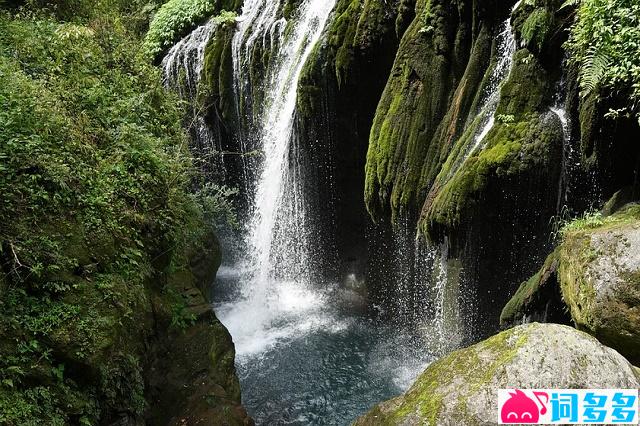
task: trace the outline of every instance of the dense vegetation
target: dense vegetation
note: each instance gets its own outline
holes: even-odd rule
[[[206,230],[200,199],[216,214],[222,199],[188,195],[194,177],[178,100],[163,89],[158,69],[149,64],[139,46],[154,4],[143,2],[97,2],[76,0],[48,6],[41,1],[0,10],[0,322],[0,424],[93,424],[117,411],[139,416],[145,409],[141,359],[141,329],[149,324],[150,287],[173,314],[175,327],[188,324],[180,297],[160,283],[161,274],[180,269],[186,262],[184,253]]]
[[[222,12],[219,18],[223,21],[235,18],[235,14],[229,11],[237,9],[240,5],[239,0],[169,0],[160,8],[152,21],[144,42],[146,52],[152,57],[156,58],[170,47],[181,37],[186,35],[197,24],[201,23],[213,15]]]
[[[576,23],[572,30],[568,46],[572,54],[572,58],[580,67],[579,78],[583,96],[604,89],[608,91],[620,92],[631,100],[627,108],[621,112],[638,114],[640,98],[640,57],[637,53],[640,49],[640,3],[633,0],[584,0],[579,3]],[[569,4],[578,2],[570,0]]]
[[[145,40],[145,47],[151,56],[156,56],[171,45],[178,37],[187,31],[196,23],[211,15],[214,10],[214,2],[210,0],[170,0],[163,5],[153,21]]]

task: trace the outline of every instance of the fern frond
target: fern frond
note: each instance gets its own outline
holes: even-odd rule
[[[580,75],[581,96],[585,97],[594,92],[596,92],[603,82],[607,69],[611,63],[611,59],[609,55],[593,46],[591,46],[585,55],[581,66]]]
[[[562,10],[566,8],[575,7],[579,5],[580,4],[580,0],[565,0],[558,10]]]

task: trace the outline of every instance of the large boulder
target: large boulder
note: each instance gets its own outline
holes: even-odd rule
[[[611,216],[603,218],[596,216],[577,221],[570,225],[564,233],[564,239],[560,249],[560,261],[559,274],[563,299],[568,306],[576,326],[594,335],[601,341],[619,351],[634,363],[640,362],[640,205],[631,204]]]
[[[520,326],[503,332],[473,346],[455,352],[431,364],[406,393],[376,406],[368,413],[355,421],[354,425],[484,425],[497,423],[497,390],[503,388],[634,388],[640,387],[640,376],[626,359],[614,350],[603,345],[590,335],[564,325],[534,323]]]

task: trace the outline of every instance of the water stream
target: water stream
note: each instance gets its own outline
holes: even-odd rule
[[[247,226],[245,246],[247,254],[242,260],[221,270],[213,297],[217,314],[233,336],[237,354],[236,363],[243,390],[243,402],[258,424],[324,424],[348,424],[373,404],[402,392],[433,357],[410,331],[386,324],[372,324],[357,296],[340,288],[337,283],[317,282],[313,277],[313,243],[318,235],[308,224],[303,184],[304,170],[292,146],[294,117],[298,82],[304,65],[320,37],[334,5],[335,0],[305,0],[298,6],[296,15],[290,23],[278,16],[279,3],[268,0],[250,0],[245,3],[232,44],[235,82],[240,114],[254,127],[245,129],[262,153],[262,159],[254,186],[253,211]],[[255,87],[250,70],[255,50],[271,52],[262,87]],[[258,98],[263,99],[261,105],[251,105]]]
[[[198,157],[205,158],[210,162],[215,162],[219,169],[223,169],[220,141],[217,141],[205,118],[205,111],[198,105],[197,100],[199,85],[204,64],[205,49],[216,28],[214,19],[197,28],[173,46],[162,61],[162,67],[165,86],[176,90],[180,97],[188,102],[190,115],[187,127],[191,133],[195,148],[199,151]]]
[[[502,24],[497,39],[497,51],[498,55],[497,62],[493,69],[486,86],[484,90],[484,95],[480,103],[480,107],[478,115],[480,118],[480,122],[474,135],[472,142],[462,158],[456,162],[455,166],[451,168],[447,176],[447,180],[452,177],[465,162],[470,157],[479,149],[484,148],[484,141],[490,130],[494,127],[496,118],[495,114],[497,110],[500,99],[500,90],[504,82],[508,78],[513,66],[513,56],[516,50],[516,41],[514,32],[511,22],[511,16],[516,9],[520,6],[522,0],[520,0],[512,7],[511,12],[507,18]]]

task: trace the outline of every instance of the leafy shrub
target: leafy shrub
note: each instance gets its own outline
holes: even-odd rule
[[[576,23],[572,28],[568,47],[572,55],[572,59],[579,67],[579,80],[583,97],[603,89],[622,92],[630,97],[631,104],[628,110],[638,114],[638,103],[640,99],[640,43],[640,3],[635,0],[582,0],[579,5]]]
[[[237,13],[233,11],[228,11],[224,10],[220,12],[220,14],[213,18],[215,23],[218,25],[229,25],[235,23],[235,22],[237,18]]]
[[[212,0],[170,0],[162,6],[152,21],[144,43],[145,49],[150,56],[155,58],[168,48],[181,37],[185,35],[189,30],[215,12],[215,2]]]

